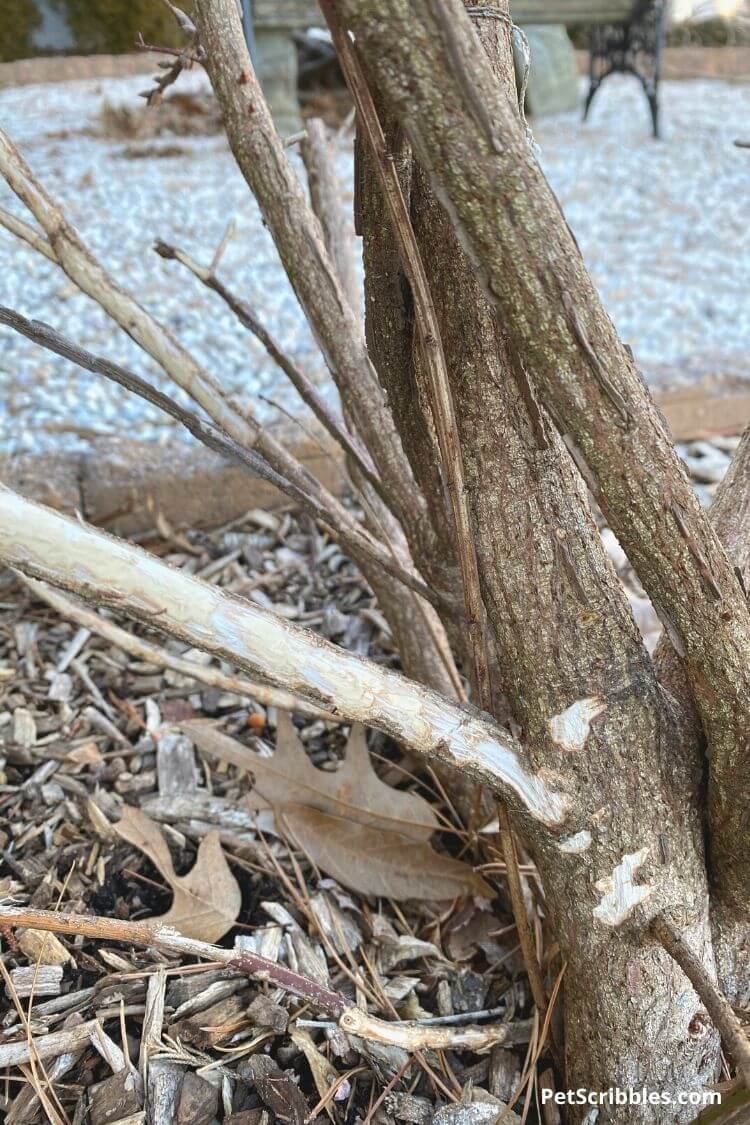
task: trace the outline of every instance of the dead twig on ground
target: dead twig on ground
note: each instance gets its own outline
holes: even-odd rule
[[[204,958],[243,972],[254,979],[272,983],[300,999],[307,1001],[334,1017],[342,1031],[360,1038],[414,1052],[427,1049],[441,1049],[483,1051],[499,1044],[508,1044],[529,1041],[533,1020],[461,1028],[434,1027],[410,1023],[391,1023],[370,1015],[343,995],[272,960],[251,952],[231,950],[185,937],[173,929],[159,925],[14,907],[0,907],[0,925],[33,929],[84,936],[100,940],[122,941],[180,955]],[[18,1061],[25,1061],[29,1046],[25,1042],[0,1046],[0,1065],[17,1065]],[[76,1028],[78,1036],[89,1037],[96,1020],[83,1032]],[[59,1049],[43,1043],[42,1050],[54,1055]],[[35,1040],[35,1047],[39,1044],[49,1036]],[[7,1060],[1,1051],[9,1053]],[[66,1040],[65,1050],[71,1042]]]

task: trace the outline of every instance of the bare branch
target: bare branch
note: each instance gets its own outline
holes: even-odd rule
[[[248,696],[265,706],[302,714],[328,721],[338,721],[338,717],[297,695],[238,677],[225,674],[213,667],[209,667],[192,660],[176,656],[164,649],[131,633],[61,593],[34,579],[18,575],[32,593],[64,617],[73,621],[138,659],[152,665],[167,668],[191,679],[240,696]]]
[[[534,1025],[532,1020],[456,1028],[426,1025],[410,1021],[388,1022],[372,1016],[343,995],[279,963],[249,951],[236,951],[185,937],[174,929],[145,921],[133,922],[98,917],[5,906],[0,908],[0,926],[27,927],[38,930],[126,942],[181,955],[193,956],[224,964],[228,968],[240,971],[257,980],[266,981],[332,1015],[342,1030],[358,1037],[411,1051],[427,1049],[462,1049],[474,1051],[486,1050],[495,1045],[528,1042]],[[0,1048],[3,1052],[1,1065],[17,1065],[19,1061],[26,1061],[27,1041]],[[85,1025],[87,1038],[96,1022],[91,1020],[91,1025]]]
[[[459,769],[500,794],[522,812],[527,826],[558,825],[564,821],[569,799],[531,769],[525,751],[507,732],[484,718],[391,671],[342,650],[256,606],[173,569],[138,548],[104,534],[0,487],[0,562],[92,601],[106,604],[264,678],[274,686],[317,700],[343,718],[379,728],[429,759]]]
[[[184,251],[162,240],[158,240],[153,248],[163,259],[179,261],[202,283],[221,297],[246,329],[255,335],[278,366],[289,379],[301,398],[328,432],[347,454],[352,457],[365,477],[380,491],[382,486],[366,450],[362,448],[357,438],[346,427],[344,421],[331,410],[309,378],[280,347],[249,304],[234,293],[215,275],[215,264],[204,268]]]
[[[4,226],[8,231],[25,241],[30,246],[56,264],[58,264],[57,256],[45,235],[37,231],[29,224],[12,213],[0,207],[0,225]]]
[[[103,375],[155,405],[182,423],[194,437],[207,447],[231,459],[292,497],[315,517],[326,522],[355,560],[364,559],[374,563],[426,599],[442,605],[447,604],[415,575],[402,566],[356,522],[343,506],[324,490],[317,480],[289,454],[291,474],[285,478],[257,452],[238,443],[216,426],[183,407],[132,372],[113,362],[89,352],[42,322],[28,320],[13,310],[0,306],[0,321],[32,340],[92,372]],[[283,450],[272,438],[256,442],[265,452],[271,445]],[[448,602],[446,608],[454,608]]]
[[[683,935],[663,916],[659,916],[652,921],[653,932],[669,955],[673,958],[687,976],[707,1010],[721,1036],[728,1053],[736,1066],[747,1089],[750,1090],[750,1041],[733,1009],[705,968],[703,962],[688,945]]]
[[[405,672],[413,678],[459,700],[465,700],[465,694],[442,622],[429,606],[392,582],[375,574],[367,574],[392,630]],[[351,307],[359,314],[362,300],[354,258],[354,241],[351,220],[344,208],[325,124],[319,119],[308,120],[306,139],[300,149],[307,172],[311,203],[322,230],[326,246]],[[411,555],[402,530],[376,490],[361,476],[356,465],[350,465],[350,472],[365,511],[365,522],[374,536],[386,545],[394,556],[411,564]],[[467,821],[475,804],[475,788],[457,775],[443,776],[456,804]]]
[[[355,263],[353,231],[350,223],[346,223],[340,192],[333,161],[333,154],[325,122],[319,118],[308,119],[301,149],[301,153],[307,173],[312,207],[321,225],[326,246],[333,262],[344,293],[356,315],[360,314],[362,295]]]
[[[391,507],[409,537],[418,536],[428,518],[425,502],[413,478],[413,474],[366,349],[361,321],[348,304],[322,240],[320,227],[275,128],[248,53],[235,0],[198,0],[194,9],[201,42],[206,51],[206,68],[222,108],[229,142],[240,169],[257,200],[290,281],[319,344],[338,387],[344,409],[371,454]]]

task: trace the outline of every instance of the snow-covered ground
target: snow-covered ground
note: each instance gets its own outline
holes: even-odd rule
[[[750,373],[750,154],[732,143],[746,134],[750,111],[750,84],[701,81],[662,84],[663,142],[650,139],[645,100],[633,79],[612,79],[602,88],[585,128],[574,113],[547,119],[534,125],[543,163],[616,324],[648,374],[672,380],[712,372],[743,377]],[[224,384],[267,416],[274,411],[259,394],[290,403],[275,367],[220,302],[175,264],[162,262],[150,249],[157,236],[181,245],[199,258],[208,259],[232,216],[238,230],[223,259],[223,277],[253,303],[270,328],[311,374],[325,380],[323,365],[253,201],[221,136],[167,139],[147,143],[177,148],[177,155],[136,159],[126,156],[127,143],[89,135],[105,100],[135,104],[145,79],[137,77],[0,90],[0,123],[21,147],[29,163],[115,277],[170,327]],[[98,377],[80,371],[0,327],[0,447],[17,451],[84,442],[88,429],[167,441],[175,432],[155,410]],[[90,348],[159,380],[155,367],[60,271],[0,229],[0,302],[48,322]],[[15,196],[0,182],[0,205],[24,214]],[[342,150],[338,165],[344,181],[351,177],[351,156]],[[199,75],[187,75],[183,87],[203,81]]]

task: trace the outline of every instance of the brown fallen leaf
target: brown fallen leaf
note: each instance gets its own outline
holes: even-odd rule
[[[394,789],[383,782],[373,768],[367,747],[364,727],[352,726],[343,761],[338,770],[330,772],[317,769],[308,757],[289,716],[280,711],[278,718],[276,750],[271,757],[263,757],[204,723],[185,722],[179,726],[200,750],[251,771],[255,778],[255,786],[251,799],[251,808],[298,804],[370,827],[395,832],[414,841],[427,841],[439,824],[435,811],[426,800],[417,794]]]
[[[436,852],[427,843],[419,843],[399,833],[388,832],[300,805],[286,805],[276,812],[290,837],[317,866],[346,886],[360,893],[398,899],[447,900],[460,895],[473,894],[490,898],[494,893],[487,883],[468,865]]]
[[[174,899],[170,911],[154,920],[161,924],[173,927],[187,937],[212,943],[216,942],[234,925],[241,907],[241,894],[239,886],[229,867],[221,846],[219,833],[213,830],[201,840],[192,870],[185,876],[176,875],[168,847],[157,825],[139,810],[129,806],[124,806],[121,820],[112,826],[119,836],[143,852],[155,866],[173,891]]]

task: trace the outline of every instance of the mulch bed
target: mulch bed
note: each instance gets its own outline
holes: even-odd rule
[[[173,731],[175,724],[194,718],[221,720],[221,730],[247,746],[272,745],[279,716],[273,708],[136,659],[89,630],[67,621],[6,571],[0,584],[0,902],[137,921],[168,912],[173,896],[158,865],[113,829],[125,806],[139,809],[158,824],[178,876],[193,869],[198,841],[217,829],[242,905],[221,946],[252,948],[338,990],[385,1019],[446,1020],[449,1027],[528,1017],[532,1010],[493,833],[466,835],[430,776],[382,736],[369,734],[370,759],[384,781],[427,797],[446,828],[432,839],[437,851],[462,856],[481,868],[495,895],[493,903],[467,896],[447,902],[404,901],[360,895],[317,870],[303,851],[256,825],[246,799],[253,786],[248,772],[199,754]],[[277,1120],[448,1122],[493,1120],[512,1096],[525,1069],[528,1043],[478,1054],[449,1050],[406,1055],[402,1049],[353,1039],[281,990],[230,970],[128,944],[3,929],[4,986],[0,984],[0,1066],[7,1080],[1,1092],[6,1122],[163,1122],[262,1125]],[[275,610],[350,649],[392,666],[397,660],[387,627],[363,578],[319,526],[284,509],[253,512],[212,533],[176,532],[162,519],[142,544],[171,563]],[[337,769],[347,730],[321,718],[295,716],[296,730],[311,761],[323,771]],[[142,637],[166,644],[139,626],[126,626]],[[48,1052],[44,1036],[60,1032],[59,1043]]]

